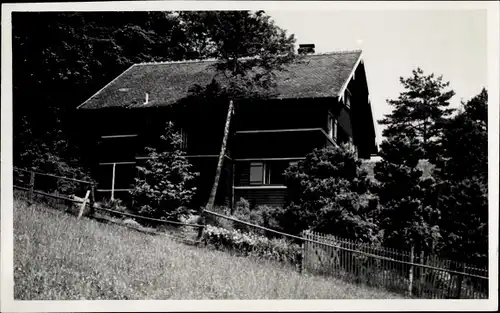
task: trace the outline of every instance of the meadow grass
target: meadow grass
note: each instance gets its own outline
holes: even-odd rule
[[[219,251],[191,246],[176,242],[166,236],[143,234],[118,225],[101,223],[88,218],[77,220],[74,216],[40,204],[29,206],[24,200],[16,199],[14,203],[14,298],[18,300],[65,300],[132,299],[136,300],[193,299],[377,299],[399,298],[403,296],[384,291],[324,277],[301,274],[279,264],[238,257]]]

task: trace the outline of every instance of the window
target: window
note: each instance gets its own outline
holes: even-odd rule
[[[264,162],[250,162],[250,184],[253,185],[283,185],[285,181],[284,180],[284,175],[285,170],[290,166],[290,162],[286,161],[268,161]]]
[[[184,129],[180,129],[181,140],[181,146],[180,148],[184,150],[187,149],[187,143],[188,137],[187,133]]]
[[[347,93],[346,91],[345,100],[345,106],[348,108],[352,107],[351,106],[351,97],[350,93]]]
[[[332,114],[329,114],[328,117],[328,133],[329,137],[335,140],[336,140],[337,136],[337,129],[338,125],[337,120]]]
[[[333,117],[330,113],[328,116],[328,134],[330,138],[333,138]]]
[[[251,185],[260,184],[264,184],[264,163],[262,162],[252,162],[250,165],[250,183]]]

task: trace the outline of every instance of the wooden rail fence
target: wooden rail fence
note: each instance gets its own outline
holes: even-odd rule
[[[20,190],[28,192],[28,202],[33,203],[36,194],[49,198],[63,201],[63,206],[70,202],[78,205],[79,209],[77,215],[80,219],[84,214],[85,208],[89,208],[88,213],[92,214],[95,210],[108,213],[115,215],[118,215],[156,223],[160,223],[197,228],[201,228],[205,227],[204,225],[187,223],[161,219],[157,219],[109,209],[95,206],[95,200],[94,196],[95,186],[93,182],[65,177],[55,175],[51,174],[22,169],[14,167],[14,189]],[[37,190],[35,183],[36,182],[35,177],[44,176],[52,178],[54,180],[63,180],[72,182],[83,185],[78,188],[73,189],[86,191],[85,195],[83,198],[76,196],[71,196],[59,193],[57,189],[51,188],[45,188],[42,186],[38,186],[39,188],[47,190]],[[26,176],[29,176],[29,182],[25,181]]]

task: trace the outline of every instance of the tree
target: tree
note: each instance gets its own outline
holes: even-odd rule
[[[354,152],[346,146],[317,149],[307,155],[305,159],[290,167],[285,172],[285,183],[289,191],[289,202],[280,217],[282,227],[285,231],[296,234],[306,229],[310,229],[351,239],[369,242],[374,241],[378,231],[373,219],[373,214],[376,210],[377,204],[376,198],[370,193],[371,183],[365,171],[361,169],[361,163],[356,157]]]
[[[483,265],[487,265],[488,241],[488,159],[487,104],[488,96],[485,88],[480,93],[463,105],[463,110],[449,121],[445,126],[440,143],[443,149],[436,159],[435,175],[439,183],[439,190],[438,205],[442,213],[441,227],[445,243],[442,254],[450,258]]]
[[[174,128],[173,123],[169,122],[166,127],[165,132],[161,137],[164,143],[162,151],[158,152],[153,148],[147,148],[149,158],[146,162],[146,166],[138,166],[139,176],[136,180],[134,188],[130,192],[136,205],[135,208],[139,214],[156,218],[161,218],[177,220],[184,215],[189,213],[189,203],[197,188],[193,186],[194,178],[199,174],[191,172],[191,167],[184,153],[181,149],[182,137]]]
[[[441,134],[443,122],[454,111],[448,108],[450,99],[455,95],[454,90],[446,90],[449,86],[449,82],[444,82],[442,76],[436,77],[432,74],[426,76],[421,68],[412,71],[412,76],[407,78],[400,77],[400,81],[405,89],[397,99],[388,100],[388,104],[394,107],[393,111],[378,122],[386,127],[383,132],[383,137],[391,137],[403,133],[409,136],[414,137],[421,143],[425,153],[424,158],[432,157],[436,148],[435,141]]]
[[[488,96],[485,88],[480,93],[467,102],[463,104],[463,111],[459,113],[446,124],[439,142],[442,148],[440,153],[435,161],[436,168],[435,172],[441,179],[445,180],[449,179],[457,181],[463,179],[477,176],[487,183],[488,163],[488,142],[487,125],[488,119],[487,106]]]
[[[379,214],[380,226],[383,231],[385,244],[395,248],[409,250],[413,247],[416,251],[433,252],[439,248],[440,240],[439,220],[440,216],[435,204],[434,182],[431,178],[422,180],[422,172],[417,166],[424,155],[424,151],[418,139],[404,134],[398,134],[386,139],[381,145],[380,155],[383,159],[374,167],[375,177],[379,184],[377,191],[382,209]]]
[[[23,167],[31,167],[40,150],[47,150],[51,155],[70,162],[80,161],[84,151],[79,151],[75,125],[80,128],[83,123],[75,123],[74,109],[85,100],[132,64],[140,62],[178,60],[205,57],[198,53],[194,42],[183,32],[178,15],[168,12],[15,12],[13,16],[13,88],[14,112],[13,118],[14,134],[14,164]]]
[[[185,103],[191,104],[203,100],[211,99],[215,102],[227,106],[227,115],[222,143],[213,186],[205,208],[211,209],[214,203],[228,138],[232,113],[234,109],[234,101],[269,97],[275,84],[275,72],[282,70],[296,59],[293,36],[288,36],[285,31],[275,25],[271,18],[262,11],[253,12],[247,11],[208,11],[206,12],[180,12],[179,16],[183,22],[182,24],[186,33],[192,35],[201,51],[215,57],[217,61],[215,65],[216,73],[211,83],[206,86],[195,85],[190,90],[190,95]]]

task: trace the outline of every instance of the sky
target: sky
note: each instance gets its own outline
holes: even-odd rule
[[[487,32],[486,11],[478,10],[452,10],[360,11],[271,11],[266,11],[280,27],[295,35],[298,44],[315,44],[316,53],[320,53],[341,50],[362,49],[374,119],[378,120],[391,111],[391,107],[387,105],[386,100],[396,98],[403,89],[399,81],[400,76],[407,77],[411,75],[411,70],[421,66],[425,73],[433,73],[438,76],[442,75],[444,80],[450,82],[450,87],[456,94],[451,100],[451,106],[457,108],[462,100],[466,101],[480,92],[483,87],[487,87],[488,74],[487,67]],[[376,123],[377,143],[381,142],[382,126]]]

